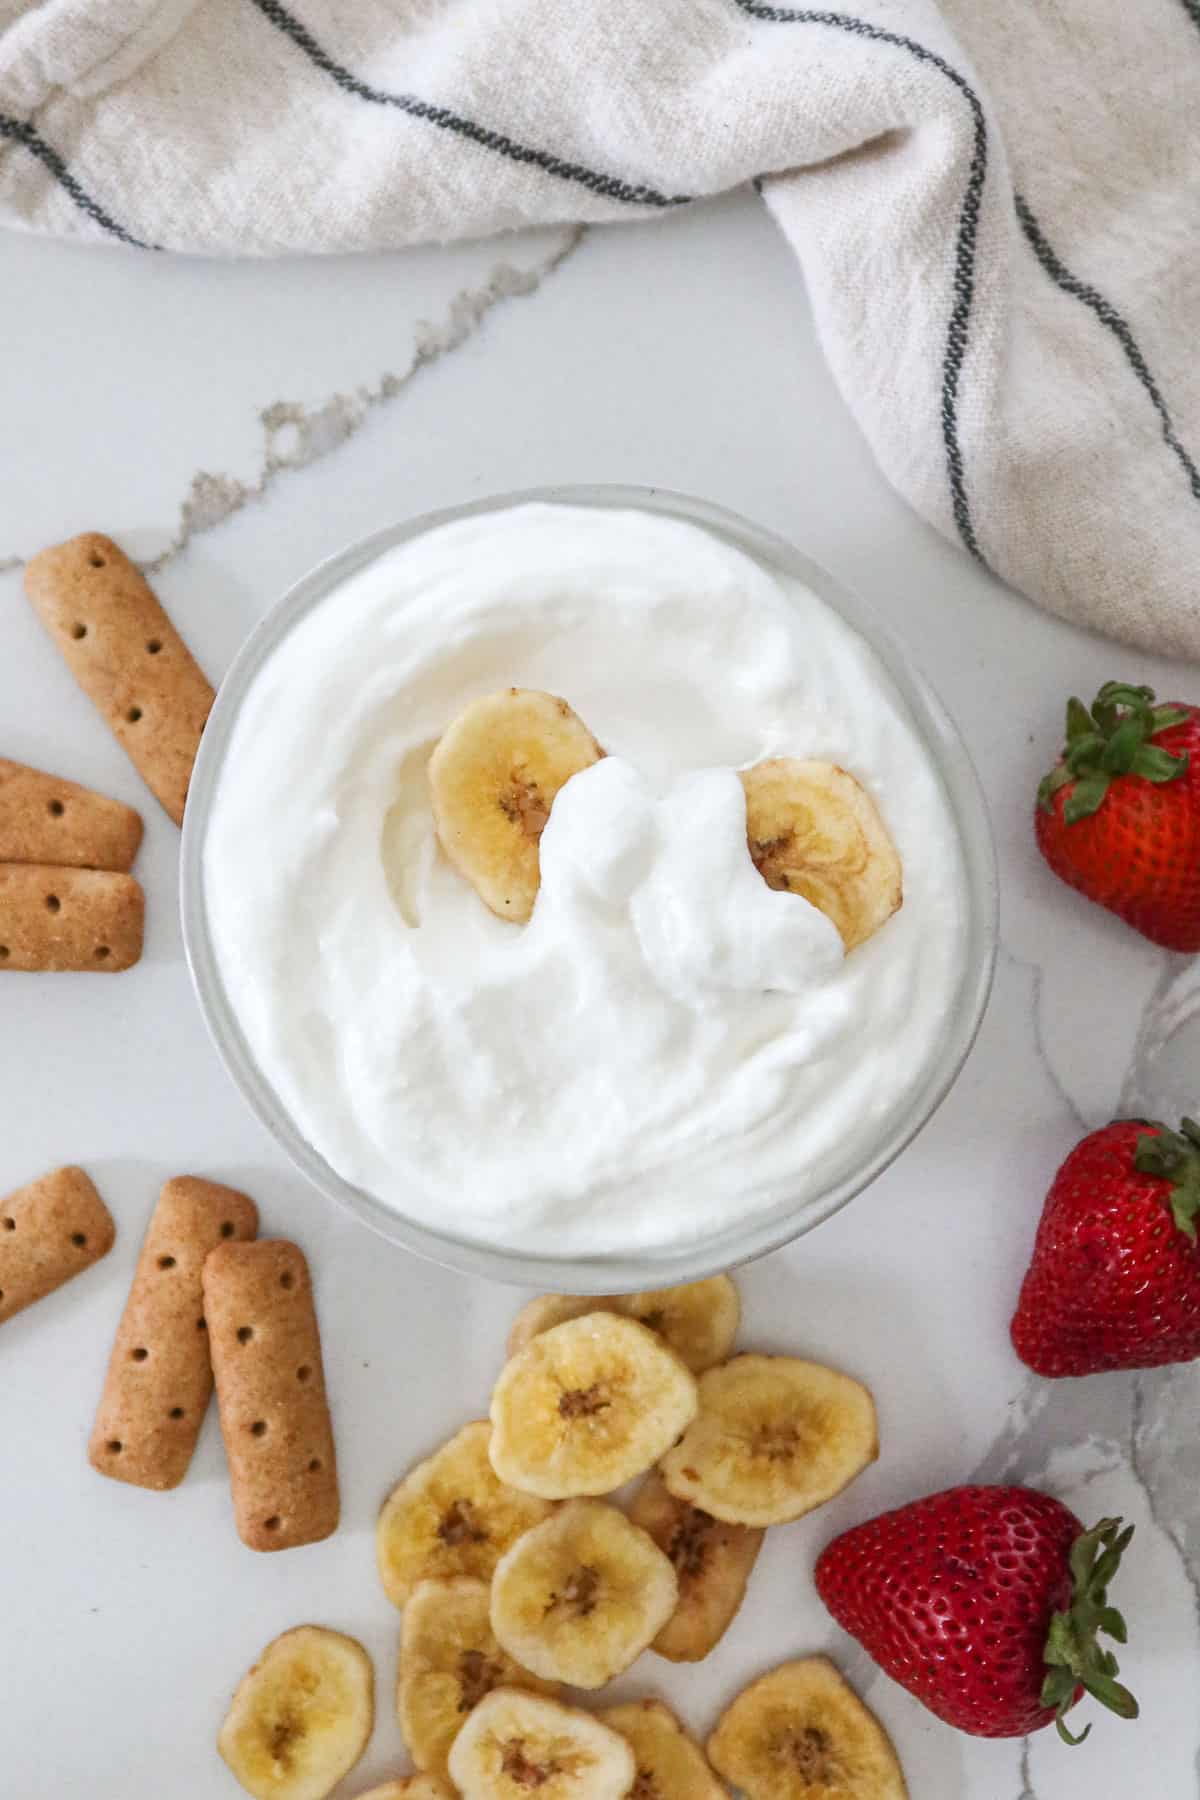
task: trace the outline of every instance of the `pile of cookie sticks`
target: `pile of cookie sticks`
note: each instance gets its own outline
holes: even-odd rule
[[[254,1550],[278,1550],[328,1537],[340,1518],[337,1468],[308,1263],[296,1245],[280,1240],[257,1240],[258,1210],[248,1195],[197,1176],[168,1180],[149,1224],[114,1344],[89,1446],[89,1461],[105,1476],[156,1491],[178,1486],[189,1467],[215,1381],[239,1535]],[[194,761],[215,693],[141,573],[110,538],[89,532],[34,556],[24,572],[27,595],[74,675],[175,825],[181,825]],[[142,818],[130,807],[58,776],[0,758],[0,971],[114,973],[132,967],[142,955],[144,891],[130,872],[143,836]],[[116,1240],[115,1222],[88,1174],[72,1165],[53,1170],[0,1200],[0,1324],[104,1258]]]
[[[170,817],[180,825],[197,748],[215,693],[140,572],[109,538],[90,532],[39,553],[25,568],[26,592],[69,667]],[[131,808],[55,776],[8,761],[0,763],[0,970],[120,972],[140,960],[145,896],[130,871],[141,840],[142,822]]]

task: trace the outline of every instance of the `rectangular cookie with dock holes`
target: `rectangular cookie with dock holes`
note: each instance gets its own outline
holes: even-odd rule
[[[176,824],[181,824],[196,751],[214,698],[214,691],[139,570],[107,536],[87,533],[36,554],[26,566],[24,580],[29,598],[81,687],[88,694],[152,791]]]
[[[263,1240],[253,1243],[226,1242],[211,1252],[203,1268],[204,1309],[238,1532],[250,1549],[270,1551],[316,1542],[331,1535],[337,1527],[340,1507],[333,1434],[325,1389],[319,1335],[307,1262],[297,1245],[281,1240]]]
[[[90,1178],[78,1167],[68,1166],[49,1172],[0,1200],[0,1323],[49,1294],[105,1256],[115,1242],[115,1223]]]
[[[142,953],[144,925],[144,895],[140,884],[129,874],[28,863],[0,863],[0,971],[53,972],[78,971],[117,973],[137,963]]]
[[[0,862],[40,863],[129,873],[141,841],[144,828],[139,813],[122,803],[70,781],[0,757]]]
[[[182,1175],[165,1183],[147,1231],[109,1361],[107,1377],[89,1444],[89,1461],[99,1472],[118,1480],[155,1490],[174,1488],[184,1477],[192,1457],[211,1394],[213,1382],[203,1305],[202,1272],[207,1254],[222,1242],[253,1240],[258,1224],[256,1204],[242,1192],[200,1178]]]

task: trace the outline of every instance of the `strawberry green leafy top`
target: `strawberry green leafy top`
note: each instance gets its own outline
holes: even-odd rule
[[[1064,1724],[1079,1686],[1123,1719],[1136,1719],[1139,1709],[1136,1698],[1115,1678],[1120,1668],[1114,1653],[1097,1643],[1101,1632],[1123,1645],[1127,1640],[1126,1624],[1119,1610],[1108,1605],[1107,1588],[1134,1533],[1133,1525],[1121,1530],[1122,1519],[1105,1519],[1076,1539],[1069,1554],[1073,1588],[1070,1608],[1052,1615],[1044,1656],[1048,1669],[1041,1692],[1042,1705],[1055,1708],[1057,1733],[1070,1745],[1081,1744],[1091,1731],[1090,1722],[1077,1736]]]
[[[1188,754],[1174,755],[1150,741],[1157,733],[1188,720],[1188,708],[1154,704],[1155,695],[1151,688],[1109,681],[1101,688],[1090,710],[1075,696],[1068,701],[1066,712],[1066,742],[1061,762],[1040,782],[1037,804],[1045,811],[1050,811],[1054,796],[1064,787],[1074,782],[1073,792],[1065,800],[1063,816],[1068,825],[1098,811],[1114,775],[1135,775],[1157,785],[1179,778],[1188,768]]]
[[[1139,1138],[1134,1157],[1135,1166],[1140,1172],[1164,1178],[1171,1183],[1170,1205],[1176,1227],[1194,1243],[1198,1240],[1194,1215],[1200,1210],[1200,1125],[1195,1120],[1184,1117],[1178,1133],[1156,1123],[1153,1136],[1148,1133]]]

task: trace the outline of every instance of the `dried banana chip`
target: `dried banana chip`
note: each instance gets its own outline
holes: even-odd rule
[[[661,1460],[661,1475],[672,1494],[727,1522],[759,1527],[800,1518],[837,1494],[879,1454],[874,1401],[866,1388],[849,1377],[819,1365],[789,1357],[742,1355],[700,1377],[700,1412],[679,1443]]]
[[[695,1380],[679,1358],[645,1327],[617,1314],[591,1313],[556,1326],[536,1337],[504,1367],[492,1396],[490,1458],[500,1479],[527,1492],[552,1499],[609,1493],[654,1463],[694,1417],[697,1405]]]
[[[465,1800],[569,1800],[624,1800],[631,1792],[637,1771],[630,1746],[620,1735],[584,1711],[520,1691],[496,1689],[477,1706],[456,1738],[450,1757],[450,1776]]]
[[[646,1530],[673,1563],[680,1591],[675,1611],[653,1642],[652,1649],[674,1662],[698,1661],[707,1656],[726,1631],[739,1608],[763,1540],[763,1530],[723,1522],[671,1494],[656,1471],[646,1477],[628,1510],[631,1521]]]
[[[238,1686],[218,1738],[218,1749],[239,1783],[257,1800],[323,1800],[362,1756],[373,1726],[373,1672],[367,1653],[357,1641],[321,1626],[303,1626],[287,1631],[269,1644]]]
[[[557,794],[570,777],[599,760],[604,752],[565,700],[539,691],[511,688],[473,701],[446,730],[431,756],[428,771],[437,836],[448,858],[498,916],[521,923],[530,918],[540,883],[539,841]]]
[[[708,1741],[708,1757],[717,1770],[750,1800],[871,1800],[907,1800],[907,1788],[890,1739],[827,1658],[818,1655],[783,1665],[749,1685],[726,1710]]]
[[[874,934],[902,904],[902,870],[898,853],[872,799],[853,775],[829,762],[775,758],[740,773],[746,796],[748,846],[755,865],[770,888],[799,894],[832,920],[848,953]]]
[[[555,1697],[558,1684],[546,1683],[522,1668],[499,1647],[490,1625],[490,1586],[469,1577],[419,1583],[411,1592],[404,1611],[396,1705],[402,1734],[417,1768],[445,1775],[450,1747],[470,1712],[494,1687],[521,1687]]]
[[[727,1791],[714,1775],[697,1743],[686,1733],[673,1713],[658,1700],[649,1699],[602,1710],[597,1717],[624,1736],[633,1750],[638,1769],[633,1792],[634,1800],[728,1800]]]
[[[509,1333],[507,1349],[511,1358],[535,1337],[561,1323],[594,1312],[620,1313],[633,1318],[661,1336],[695,1375],[727,1358],[740,1320],[740,1302],[731,1278],[723,1275],[676,1287],[611,1296],[542,1295],[527,1303],[518,1314]]]
[[[514,1540],[553,1510],[546,1502],[505,1485],[494,1471],[488,1451],[491,1428],[487,1421],[476,1421],[464,1427],[432,1456],[414,1468],[395,1488],[381,1510],[376,1537],[378,1567],[385,1591],[394,1604],[402,1607],[417,1581],[460,1576],[489,1581],[498,1559]]]
[[[510,1329],[506,1347],[509,1359],[515,1356],[534,1338],[562,1323],[595,1312],[613,1312],[620,1309],[617,1296],[584,1296],[565,1294],[547,1294],[538,1296],[526,1303],[517,1314]]]
[[[549,1680],[558,1680],[593,1690],[629,1666],[653,1639],[672,1614],[677,1600],[677,1581],[670,1562],[651,1538],[616,1508],[599,1501],[581,1500],[569,1503],[513,1545],[497,1567],[492,1585],[491,1622],[497,1641],[522,1666]]]
[[[662,1337],[694,1374],[699,1374],[728,1357],[740,1322],[740,1303],[736,1287],[728,1275],[721,1275],[671,1288],[649,1290],[618,1298],[617,1309],[647,1326]]]

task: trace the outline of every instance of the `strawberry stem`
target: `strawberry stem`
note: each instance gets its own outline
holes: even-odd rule
[[[1177,1133],[1155,1122],[1152,1134],[1148,1132],[1138,1138],[1134,1156],[1134,1166],[1140,1172],[1165,1179],[1171,1183],[1170,1205],[1175,1225],[1193,1244],[1197,1241],[1196,1215],[1200,1210],[1200,1124],[1185,1116]]]
[[[1101,1632],[1123,1645],[1128,1637],[1123,1616],[1107,1602],[1107,1588],[1135,1531],[1133,1525],[1122,1529],[1122,1519],[1104,1519],[1076,1539],[1069,1554],[1073,1588],[1070,1608],[1052,1615],[1044,1653],[1047,1672],[1041,1691],[1042,1705],[1055,1708],[1057,1732],[1066,1743],[1077,1746],[1090,1734],[1090,1723],[1077,1736],[1065,1725],[1066,1714],[1074,1707],[1080,1686],[1121,1718],[1136,1719],[1139,1709],[1136,1699],[1116,1678],[1119,1668],[1115,1655],[1096,1641]]]
[[[1039,785],[1038,805],[1050,812],[1055,794],[1072,784],[1062,814],[1067,825],[1098,811],[1114,775],[1135,775],[1156,785],[1179,778],[1189,766],[1187,753],[1176,756],[1150,741],[1158,733],[1189,718],[1188,708],[1154,705],[1153,689],[1110,681],[1101,688],[1090,710],[1075,696],[1067,702],[1064,749],[1061,760]]]

